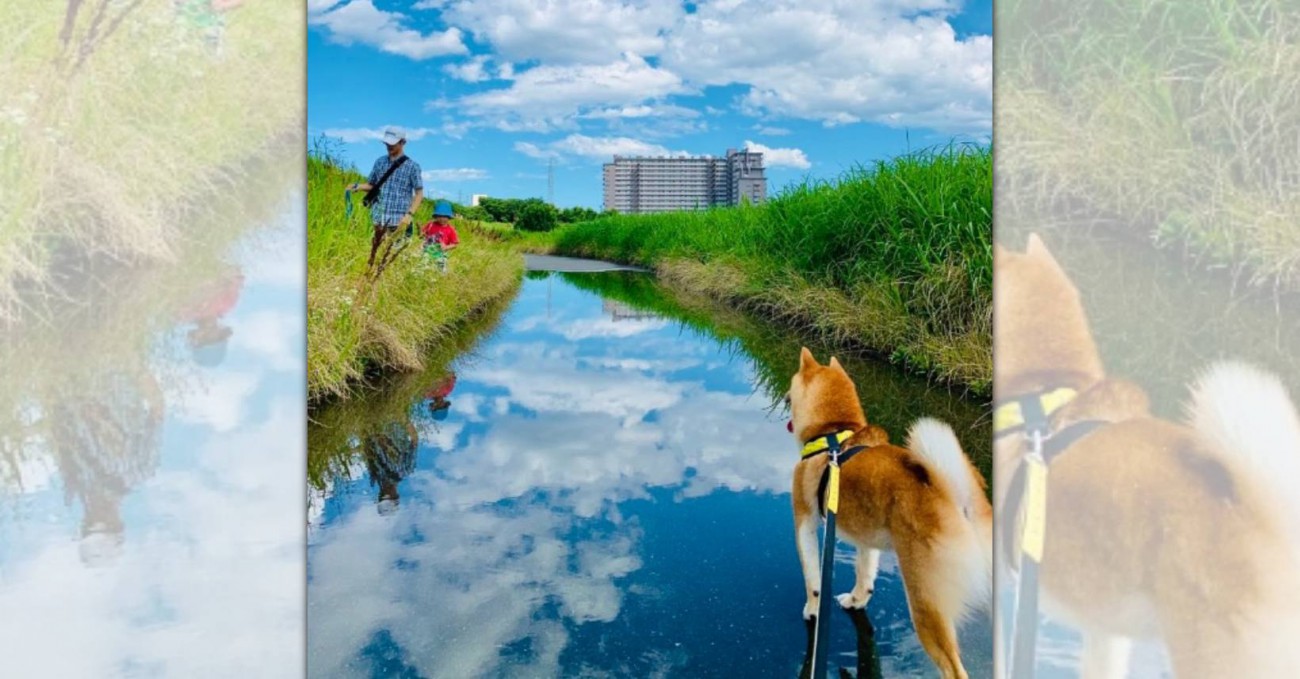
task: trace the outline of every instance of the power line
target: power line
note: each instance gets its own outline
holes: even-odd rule
[[[548,201],[551,205],[555,205],[554,196],[554,157],[548,160],[548,173],[547,177],[548,185]]]

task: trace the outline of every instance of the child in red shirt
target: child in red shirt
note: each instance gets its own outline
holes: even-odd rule
[[[442,200],[436,204],[433,215],[433,220],[423,226],[424,249],[437,264],[439,269],[443,273],[447,272],[448,260],[448,253],[459,245],[458,235],[450,221],[453,215],[452,207],[448,201]]]

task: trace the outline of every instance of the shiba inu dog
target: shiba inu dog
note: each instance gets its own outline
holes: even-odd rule
[[[1133,638],[1162,639],[1177,677],[1300,677],[1300,418],[1278,379],[1240,363],[1219,363],[1206,372],[1193,387],[1186,423],[1152,417],[1145,392],[1138,385],[1106,375],[1075,285],[1037,236],[1031,236],[1024,254],[995,247],[995,399],[999,407],[1054,393],[1075,394],[1044,410],[1052,437],[1065,438],[1049,465],[1045,531],[1039,581],[1044,614],[1079,630],[1084,638],[1081,677],[1125,677]],[[999,565],[1017,553],[1018,525],[1004,514],[1012,480],[1030,447],[1024,436],[995,433],[994,498],[998,516]],[[999,587],[1011,582],[1015,574],[1000,567]],[[1084,434],[1068,434],[1083,422],[1092,425]]]
[[[884,429],[868,423],[853,382],[835,357],[823,367],[805,347],[788,393],[791,416],[788,428],[805,452],[794,471],[793,498],[797,545],[806,585],[805,620],[815,616],[819,604],[820,570],[817,529],[821,519],[819,486],[828,465],[824,437],[837,435],[845,449],[866,446],[842,466],[837,517],[839,535],[856,547],[856,583],[850,592],[837,596],[838,604],[847,609],[864,609],[872,593],[882,549],[896,550],[914,625],[921,644],[945,678],[967,678],[960,656],[955,627],[967,612],[987,602],[992,576],[992,513],[982,477],[966,457],[950,427],[934,419],[921,419],[910,429],[907,447],[891,445]]]

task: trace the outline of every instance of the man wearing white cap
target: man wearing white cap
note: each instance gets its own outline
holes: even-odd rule
[[[378,197],[367,196],[374,228],[368,268],[373,268],[376,253],[385,237],[401,228],[409,228],[416,210],[423,200],[423,189],[420,166],[403,154],[407,135],[401,127],[389,127],[384,131],[383,140],[387,148],[387,154],[376,161],[366,183],[354,184],[348,188],[352,191],[370,191],[379,186]],[[394,248],[391,242],[385,256]]]

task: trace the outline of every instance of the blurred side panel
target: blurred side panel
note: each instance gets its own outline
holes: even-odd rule
[[[1116,3],[1103,0],[1006,0],[996,4],[995,329],[997,560],[1000,676],[1273,677],[1300,673],[1300,425],[1294,401],[1300,386],[1300,10],[1283,0],[1202,0]],[[1047,465],[1040,493],[1033,482],[1036,456]]]
[[[300,3],[253,0],[21,0],[0,4],[0,372],[0,583],[0,676],[117,677],[302,676],[304,630],[304,167],[304,8]]]

